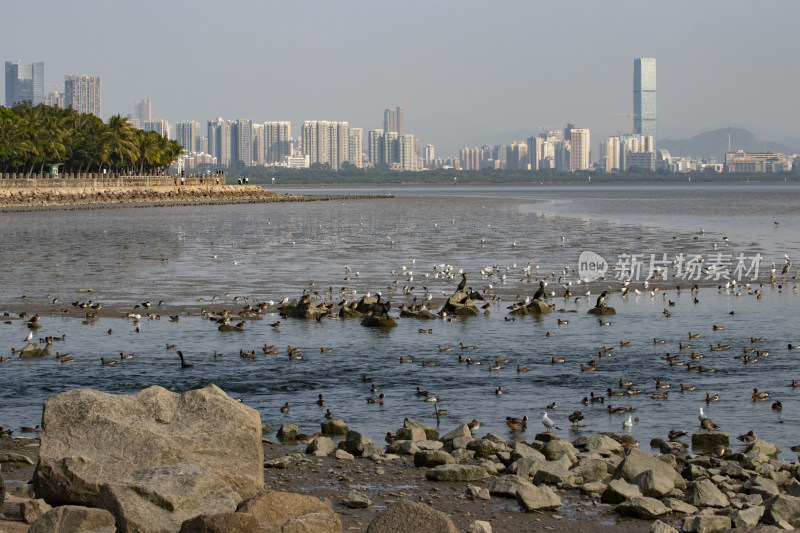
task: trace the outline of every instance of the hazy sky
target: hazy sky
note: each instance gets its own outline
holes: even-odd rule
[[[7,2],[0,6],[2,59],[45,63],[45,82],[62,84],[65,74],[101,75],[103,116],[132,113],[135,99],[151,98],[154,118],[206,121],[213,118],[292,121],[293,135],[299,135],[302,120],[344,120],[365,130],[381,128],[384,108],[404,106],[405,131],[435,145],[437,155],[451,155],[464,146],[507,143],[529,137],[546,124],[561,128],[568,122],[591,129],[593,152],[601,139],[627,129],[627,118],[613,113],[631,113],[633,58],[657,58],[659,138],[683,138],[728,124],[752,130],[765,141],[800,136],[800,109],[798,105],[800,1],[766,1],[714,0],[628,1],[573,0],[569,1],[375,0],[355,1],[183,0],[32,0]]]

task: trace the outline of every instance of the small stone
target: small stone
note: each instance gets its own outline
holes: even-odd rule
[[[372,503],[370,499],[365,495],[355,490],[351,490],[345,497],[342,502],[346,507],[355,509],[356,508],[368,508]]]
[[[465,492],[468,498],[474,500],[478,499],[485,500],[490,500],[490,493],[488,489],[483,487],[480,487],[472,485],[468,485]]]
[[[654,519],[669,513],[671,510],[658,500],[653,498],[645,497],[641,497],[628,500],[616,506],[615,511],[621,515],[650,520]]]
[[[43,499],[32,499],[24,501],[19,504],[20,513],[24,522],[30,525],[53,507],[49,506]]]
[[[560,497],[551,489],[546,486],[526,486],[521,487],[516,494],[516,498],[518,503],[522,509],[528,512],[538,511],[555,510],[559,508],[562,504]]]
[[[350,461],[354,460],[354,456],[346,451],[345,450],[337,449],[334,453],[334,457],[337,459]]]
[[[650,533],[678,533],[678,530],[666,523],[659,520],[657,520],[652,523],[650,530]]]
[[[477,521],[472,522],[468,528],[466,533],[492,533],[492,527],[489,522],[485,521],[475,520]]]
[[[684,517],[682,524],[682,530],[686,533],[714,533],[726,531],[732,527],[731,519],[726,516],[712,515],[696,515]]]

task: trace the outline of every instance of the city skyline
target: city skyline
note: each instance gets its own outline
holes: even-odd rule
[[[794,21],[800,14],[800,4],[783,1],[764,5],[737,1],[710,0],[699,5],[686,1],[641,6],[601,5],[585,0],[565,5],[541,5],[509,0],[488,11],[483,3],[445,0],[432,4],[415,0],[399,12],[387,5],[356,1],[335,5],[313,1],[303,6],[242,1],[226,6],[204,2],[156,3],[148,0],[136,5],[79,1],[68,6],[52,0],[35,4],[13,3],[3,10],[13,20],[37,20],[38,39],[26,39],[30,28],[16,24],[0,36],[5,58],[19,58],[22,63],[46,62],[45,87],[61,81],[66,73],[87,72],[103,79],[103,117],[133,114],[135,100],[151,99],[153,116],[176,122],[205,121],[218,116],[259,121],[289,120],[297,126],[308,120],[346,121],[366,131],[383,127],[381,111],[399,105],[405,109],[403,128],[425,143],[435,145],[438,154],[456,154],[461,147],[524,141],[545,125],[561,127],[568,123],[592,131],[593,153],[600,140],[627,130],[626,113],[631,113],[631,60],[640,56],[659,59],[658,139],[679,139],[732,123],[775,141],[800,137],[800,127],[791,112],[798,75],[793,68]],[[393,32],[385,32],[385,20],[392,20]],[[338,40],[329,39],[331,28],[337,29]],[[63,27],[70,27],[70,39],[63,38]],[[143,33],[160,35],[159,39],[146,39]]]

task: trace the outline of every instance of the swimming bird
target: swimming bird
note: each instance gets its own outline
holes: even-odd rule
[[[527,367],[523,367],[519,364],[516,365],[517,371],[518,372],[526,372],[530,371],[530,368],[526,366]]]
[[[686,386],[685,385],[681,383],[680,386],[680,388],[681,392],[686,391],[695,391],[696,389],[696,385]]]
[[[662,393],[652,394],[651,397],[653,399],[664,399],[664,400],[668,399],[668,397],[669,391],[665,391]]]
[[[707,392],[706,394],[706,398],[705,399],[706,403],[715,402],[720,400],[720,395],[716,394],[712,396]],[[702,407],[701,410],[702,412]]]
[[[553,429],[558,429],[558,430],[562,429],[558,427],[548,416],[547,412],[546,411],[542,413],[542,423],[545,427],[547,431],[548,432],[549,432]]]
[[[132,354],[125,354],[122,352],[120,352],[120,359],[123,360],[131,359],[135,356]]]
[[[288,413],[290,412],[290,408],[288,400],[280,409],[280,412],[284,413]]]
[[[326,408],[326,412],[324,416],[327,419],[333,419],[334,414],[330,411],[329,407],[327,410]]]
[[[563,363],[565,362],[565,358],[556,358],[553,356],[551,356],[551,364]]]
[[[377,398],[374,397],[370,397],[366,398],[367,403],[374,404],[383,404],[385,396],[382,392]]]
[[[318,396],[318,400],[316,401],[317,405],[322,406],[326,405],[325,404],[325,400],[323,399],[323,395],[320,393]]]
[[[632,415],[628,415],[630,416],[623,422],[623,427],[626,428],[632,428],[633,424]]]
[[[101,365],[113,365],[117,363],[117,361],[115,360],[106,360],[105,358],[101,357]]]
[[[427,397],[428,395],[428,391],[421,390],[419,386],[417,386],[416,389],[416,395],[419,396]]]
[[[620,377],[618,378],[619,386],[620,388],[632,386],[634,382],[630,381],[624,381],[622,377]]]
[[[772,409],[775,410],[779,411],[782,410],[782,403],[779,401],[775,401],[772,405]]]
[[[369,378],[365,375],[367,374],[362,374],[362,378],[361,381],[365,383],[370,383],[373,381],[372,378]]]
[[[193,366],[193,364],[186,362],[186,361],[182,352],[183,351],[177,351],[177,353],[181,361],[181,368],[188,368]]]
[[[760,392],[755,386],[753,389],[752,399],[754,402],[757,401],[765,401],[769,400],[769,392]]]
[[[527,427],[527,422],[528,418],[526,414],[523,418],[506,417],[506,423],[509,428],[513,430],[522,430],[524,431]]]
[[[737,439],[745,443],[749,443],[753,442],[758,439],[757,438],[756,434],[751,430],[746,433],[738,436]]]
[[[669,440],[674,441],[672,440],[677,440],[687,435],[687,431],[681,431],[670,429],[668,436]]]
[[[495,394],[498,395],[502,395],[503,392],[501,386],[497,386],[499,387],[495,390]]]

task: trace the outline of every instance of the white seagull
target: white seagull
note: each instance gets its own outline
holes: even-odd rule
[[[31,341],[33,336],[33,332],[31,331],[30,330],[25,340],[25,342],[29,342]]]
[[[623,422],[623,427],[626,428],[632,428],[633,424],[632,417],[630,414],[627,420]]]
[[[702,421],[708,417],[705,415],[702,407],[700,407],[699,410],[700,414],[698,415],[698,419],[702,424]]]
[[[553,429],[558,429],[558,430],[562,429],[560,428],[548,417],[547,412],[543,412],[542,423],[544,425],[548,432],[549,432]]]

